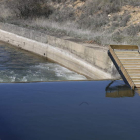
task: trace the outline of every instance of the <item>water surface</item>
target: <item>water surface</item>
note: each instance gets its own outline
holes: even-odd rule
[[[84,80],[87,78],[68,69],[50,61],[45,58],[41,57],[26,51],[4,44],[1,43],[0,46],[0,82],[22,82],[41,81],[48,81],[67,80]]]
[[[139,106],[140,108],[140,90],[133,91],[125,85],[123,81],[87,81],[75,82],[60,82],[14,83],[8,83],[10,84],[2,83],[0,85],[0,140],[126,140],[139,140],[140,120],[139,118],[140,114]],[[40,81],[73,80],[82,80],[86,79],[85,77],[69,70],[57,64],[43,58],[19,49],[2,44],[0,46],[0,82],[23,82]]]
[[[15,84],[0,84],[0,90],[1,88],[0,97],[0,139],[3,140],[126,140],[139,140],[140,132],[139,134],[140,126],[140,98],[138,93],[132,91],[124,85],[123,81],[117,81],[112,84],[108,87],[108,86],[111,81],[91,81],[85,82],[56,82]]]

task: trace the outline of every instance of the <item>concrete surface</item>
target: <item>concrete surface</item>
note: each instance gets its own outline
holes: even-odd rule
[[[63,37],[59,38],[52,36],[50,36],[40,32],[31,30],[21,27],[15,25],[9,24],[0,23],[0,40],[21,48],[22,49],[29,51],[50,59],[68,68],[77,72],[93,79],[111,79],[118,78],[120,77],[117,71],[109,57],[107,53],[108,49],[94,45],[79,43],[71,41],[73,39],[69,37]]]

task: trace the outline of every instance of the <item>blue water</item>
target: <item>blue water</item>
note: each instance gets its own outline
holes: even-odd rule
[[[106,88],[111,81],[86,81],[82,82],[52,82],[40,83],[0,84],[0,139],[3,140],[126,140],[139,140],[140,132],[139,134],[140,126],[140,98],[138,93],[132,91],[124,85],[123,81],[115,81],[110,87]]]

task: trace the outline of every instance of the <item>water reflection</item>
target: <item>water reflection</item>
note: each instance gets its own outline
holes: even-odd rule
[[[134,97],[135,93],[135,91],[130,89],[130,87],[128,87],[128,86],[124,84],[117,85],[111,86],[117,81],[111,81],[106,88],[106,97],[118,98],[121,97]]]
[[[138,88],[134,90],[136,91],[135,92],[140,96],[140,88]]]

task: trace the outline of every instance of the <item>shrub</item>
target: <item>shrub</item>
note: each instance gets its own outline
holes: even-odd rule
[[[140,4],[139,0],[131,0],[130,3],[132,6],[140,6]]]
[[[114,21],[113,23],[112,21],[112,27],[115,28],[120,26],[120,23],[118,21]]]
[[[93,0],[95,1],[91,0],[88,0],[88,2],[87,0],[85,4],[82,8],[82,10],[86,16],[92,15],[99,10],[100,10],[100,9],[99,5],[101,0]]]
[[[125,28],[124,33],[128,35],[133,36],[137,35],[140,31],[140,25],[133,25],[129,26],[126,30]]]
[[[105,14],[114,13],[120,11],[120,5],[116,3],[116,1],[106,4],[105,3],[103,7],[102,8],[103,12],[107,13]]]
[[[130,20],[131,16],[132,15],[126,15],[124,16],[123,16],[121,21],[120,24],[121,27],[125,27],[126,26],[128,21]]]
[[[105,14],[100,14],[92,16],[89,16],[89,17],[83,14],[79,20],[79,22],[78,20],[79,26],[80,28],[84,28],[92,30],[94,29],[95,30],[107,24],[109,19],[108,20],[108,16]]]
[[[75,20],[75,16],[74,9],[69,7],[64,7],[64,8],[60,10],[61,9],[56,9],[53,13],[49,18],[52,20],[56,21],[57,22],[62,22],[70,20]]]
[[[112,18],[112,21],[119,21],[117,22],[121,21],[122,17],[123,16],[116,14],[118,15],[114,15]]]
[[[9,4],[8,2],[10,8],[15,12],[16,16],[20,17],[29,18],[27,17],[32,17],[43,16],[48,17],[53,11],[52,7],[48,6],[46,2],[45,4],[45,0],[27,0],[23,2],[22,0],[11,0],[10,2],[9,0]]]
[[[100,41],[102,40],[101,36],[98,36],[94,38],[94,42],[99,45],[101,45],[102,42]]]
[[[106,14],[113,13],[120,11],[120,2],[117,0],[87,0],[85,6],[83,7],[83,11],[85,11],[85,14],[88,15],[92,15],[99,11],[99,10],[103,12],[102,13]]]
[[[122,43],[124,39],[124,37],[121,33],[120,35],[120,32],[116,32],[112,35],[112,39],[114,42],[121,43]]]

